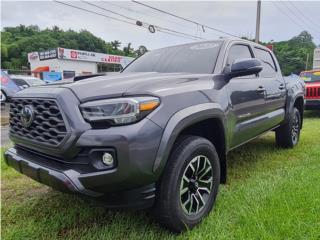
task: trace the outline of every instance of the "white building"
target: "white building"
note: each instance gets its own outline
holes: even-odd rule
[[[77,50],[61,48],[58,48],[39,52],[33,52],[28,54],[28,60],[30,64],[30,68],[34,76],[40,77],[45,80],[56,80],[72,78],[79,75],[92,74],[102,72],[116,72],[122,69],[131,62],[134,58],[122,56]]]
[[[316,48],[314,51],[313,64],[313,69],[320,69],[320,48]]]

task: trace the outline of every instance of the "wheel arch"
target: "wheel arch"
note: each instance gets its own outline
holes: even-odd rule
[[[304,94],[303,89],[296,89],[295,87],[295,91],[291,86],[287,92],[287,96],[286,100],[285,109],[286,113],[285,122],[287,122],[290,115],[290,113],[294,107],[298,106],[298,109],[301,114],[301,117],[303,117],[304,105]]]
[[[193,135],[203,137],[209,140],[215,146],[220,159],[221,177],[220,182],[225,184],[227,175],[226,152],[226,133],[224,113],[219,104],[213,103],[207,103],[190,107],[182,110],[173,115],[166,126],[160,144],[154,164],[153,170],[156,174],[160,175],[165,166],[175,143],[181,135]]]
[[[303,120],[304,106],[304,100],[303,96],[300,96],[296,97],[294,102],[293,107],[296,107],[298,110],[300,114],[301,118],[301,124],[300,128],[302,129],[303,124]]]

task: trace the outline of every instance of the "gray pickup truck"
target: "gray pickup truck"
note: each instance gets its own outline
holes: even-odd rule
[[[6,163],[18,171],[42,183],[64,192],[75,193],[88,198],[100,201],[110,208],[130,207],[135,208],[153,208],[154,214],[163,225],[173,231],[179,232],[194,227],[211,211],[217,195],[219,184],[227,181],[227,154],[233,149],[271,130],[275,132],[277,146],[288,148],[294,147],[298,142],[303,119],[304,101],[304,83],[298,80],[287,80],[283,78],[277,59],[271,51],[265,47],[245,40],[229,39],[222,39],[215,41],[199,42],[164,48],[148,52],[134,61],[119,74],[110,76],[98,76],[69,83],[32,87],[19,92],[11,99],[10,120],[10,136],[15,145],[5,152]]]

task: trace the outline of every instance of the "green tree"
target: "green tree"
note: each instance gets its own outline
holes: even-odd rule
[[[127,46],[123,48],[123,52],[125,53],[125,56],[135,56],[136,54],[136,53],[132,47],[131,49],[131,43],[127,43],[129,44]]]
[[[303,31],[298,35],[287,41],[284,41],[273,43],[274,47],[274,51],[277,57],[283,73],[284,75],[288,75],[292,73],[297,74],[306,69],[312,68],[313,53],[316,46],[313,42],[312,36],[307,31]],[[308,57],[308,63],[306,61]]]
[[[313,42],[313,38],[311,34],[306,31],[302,31],[299,35],[294,37],[287,41],[273,42],[274,41],[267,43],[259,42],[264,45],[269,44],[273,44],[273,50],[276,55],[282,71],[283,75],[289,75],[293,73],[298,74],[306,69],[308,70],[312,68],[313,58],[313,53],[316,46]],[[247,40],[254,41],[254,39],[249,39],[246,37],[241,37]]]
[[[119,46],[120,48],[121,42],[120,42],[116,40],[115,41],[111,41],[111,45],[113,49],[114,50],[118,50]]]

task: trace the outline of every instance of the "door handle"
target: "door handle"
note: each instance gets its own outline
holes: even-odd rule
[[[264,87],[263,86],[259,86],[256,91],[259,93],[264,93],[266,91]]]
[[[285,85],[284,84],[280,84],[279,87],[280,91],[281,90],[285,89]]]

